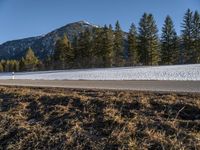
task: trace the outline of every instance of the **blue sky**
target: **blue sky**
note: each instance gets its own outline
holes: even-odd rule
[[[119,20],[123,30],[128,31],[131,23],[134,22],[138,27],[138,23],[141,17],[144,12],[151,13],[153,14],[157,23],[159,30],[162,26],[166,15],[170,15],[174,22],[177,31],[179,34],[181,24],[185,11],[189,8],[192,10],[198,10],[200,13],[200,0],[0,0],[0,43],[10,40],[18,39],[28,37],[35,36],[47,33],[50,31],[69,23],[81,20],[85,20],[94,24],[100,25],[109,24],[111,23],[114,27],[116,20]]]

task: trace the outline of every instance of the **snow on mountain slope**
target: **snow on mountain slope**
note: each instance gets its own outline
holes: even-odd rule
[[[193,65],[183,65],[165,66],[143,67],[129,67],[117,68],[95,69],[81,69],[73,70],[55,71],[33,72],[28,72],[16,73],[15,75],[15,79],[30,79],[34,80],[38,79],[47,80],[194,80],[192,81],[199,80],[200,82],[200,64],[197,64]],[[1,73],[0,75],[0,79],[11,79],[11,73]]]

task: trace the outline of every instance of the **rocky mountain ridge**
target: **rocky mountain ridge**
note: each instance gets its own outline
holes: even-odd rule
[[[44,58],[46,55],[51,54],[54,49],[55,44],[59,37],[64,36],[62,35],[66,34],[71,42],[72,42],[75,36],[77,36],[86,29],[88,28],[90,29],[94,28],[98,28],[99,26],[92,24],[91,24],[86,21],[79,21],[77,22],[71,23],[64,26],[46,34],[42,36],[33,37],[16,40],[6,42],[0,45],[0,59],[14,59],[21,58],[25,52],[27,48],[31,47],[35,52],[37,56],[41,57],[39,58]]]

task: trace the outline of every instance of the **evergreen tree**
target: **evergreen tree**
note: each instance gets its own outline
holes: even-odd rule
[[[44,69],[47,70],[51,70],[55,67],[52,66],[54,66],[53,57],[49,55],[48,55],[44,61]]]
[[[91,60],[93,59],[94,53],[92,47],[92,34],[90,30],[88,29],[85,30],[85,31],[81,33],[79,38],[78,39],[77,46],[75,50],[75,55],[78,69],[79,68],[88,68],[92,66],[92,62]]]
[[[5,71],[5,65],[6,61],[5,60],[1,60],[0,63],[1,63],[3,67],[3,71]]]
[[[70,68],[72,65],[73,59],[72,61],[73,57],[73,51],[70,43],[66,35],[64,35],[63,38],[58,39],[55,46],[54,59],[55,69],[63,69]]]
[[[193,17],[193,12],[189,9],[188,9],[184,16],[184,18],[182,26],[183,28],[182,33],[183,49],[184,47],[183,56],[183,62],[186,63],[194,63],[195,58],[194,57],[193,39],[192,35],[193,29],[193,23],[192,25]]]
[[[125,61],[124,58],[124,48],[123,44],[124,46],[123,39],[123,33],[120,26],[119,21],[117,21],[115,26],[114,39],[114,62],[115,66],[124,66]]]
[[[151,14],[144,13],[144,14],[141,19],[139,25],[140,25],[139,30],[139,50],[140,62],[144,65],[157,65],[159,61],[159,51],[158,34],[157,36],[158,30],[154,20],[153,15]]]
[[[109,30],[113,32],[113,28],[111,24],[109,24]]]
[[[18,72],[19,70],[19,61],[15,60],[13,62],[13,71]]]
[[[71,45],[71,44],[70,42],[68,47],[66,47],[65,61],[65,64],[66,68],[72,68],[74,64],[74,50]]]
[[[23,57],[22,57],[19,62],[19,71],[25,71],[25,61]]]
[[[103,36],[101,37],[102,39],[102,44],[101,55],[103,64],[102,67],[111,67],[113,63],[113,45],[114,47],[113,40],[113,36],[112,29],[107,28],[107,27],[105,24],[103,31]]]
[[[19,62],[16,60],[8,60],[4,61],[6,60],[1,60],[0,64],[1,64],[0,68],[2,65],[3,71],[9,72],[18,71],[19,71]]]
[[[9,72],[10,70],[10,62],[11,61],[7,60],[5,62],[5,67],[4,68],[5,72]]]
[[[78,59],[78,55],[79,57],[78,52],[78,41],[79,39],[77,35],[76,35],[73,40],[72,45],[74,52],[74,60],[73,64],[74,62],[73,67],[76,68],[78,67],[78,61],[77,63]]]
[[[139,64],[138,63],[138,53],[137,38],[137,33],[136,28],[134,24],[132,24],[129,31],[128,38],[128,63],[126,63],[130,66]]]
[[[199,15],[198,11],[194,11],[196,12],[194,13],[192,22],[193,26],[192,32],[192,36],[194,43],[193,42],[194,50],[194,62],[196,63],[200,63],[200,13]]]
[[[84,32],[81,32],[78,38],[77,39],[77,44],[75,50],[75,57],[76,67],[78,68],[82,68],[86,65],[85,62],[86,57],[87,57],[85,53],[86,53],[85,49]]]
[[[85,48],[83,50],[85,51],[81,54],[83,54],[83,67],[88,68],[92,67],[93,65],[91,60],[92,60],[94,56],[94,52],[92,48],[93,46],[93,40],[92,36],[93,38],[92,31],[90,29],[86,29],[83,35],[84,45],[86,46],[82,46]]]
[[[161,44],[161,60],[162,64],[177,64],[179,60],[179,52],[178,45],[179,47],[178,38],[176,32],[174,28],[173,22],[169,15],[168,17],[167,15],[164,25],[162,29]]]
[[[65,38],[61,39],[58,39],[56,42],[54,54],[54,66],[55,64],[54,68],[57,69],[65,69],[65,46],[67,42],[66,43]]]
[[[11,72],[15,71],[14,68],[15,65],[15,61],[14,60],[10,60],[9,63],[9,71]]]
[[[29,47],[26,53],[23,61],[24,65],[25,72],[26,71],[34,71],[38,69],[39,60],[38,59],[35,55],[32,49],[30,48]]]
[[[102,53],[103,51],[103,42],[105,38],[101,38],[104,37],[104,30],[101,28],[97,28],[99,29],[95,29],[95,31],[93,33],[93,38],[92,42],[93,44],[93,48],[92,46],[94,56],[92,60],[93,62],[93,67],[103,67]]]
[[[0,72],[3,72],[4,70],[2,63],[0,63]]]

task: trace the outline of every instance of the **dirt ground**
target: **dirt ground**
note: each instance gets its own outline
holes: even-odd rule
[[[57,88],[48,88],[10,87],[0,86],[0,150],[6,149],[10,150],[45,149],[43,150],[53,149],[57,150],[66,149],[93,149],[97,150],[108,149],[139,149],[166,150],[173,149],[178,150],[193,149],[200,150],[200,94],[184,93],[169,93],[151,92],[104,90],[85,90]]]

